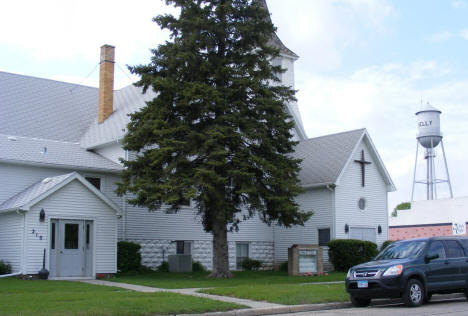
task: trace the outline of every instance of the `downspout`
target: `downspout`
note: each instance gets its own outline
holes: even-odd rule
[[[325,187],[331,192],[332,192],[331,206],[332,216],[332,224],[331,228],[332,228],[331,236],[330,236],[332,240],[337,238],[336,233],[336,217],[335,200],[336,190],[335,192],[336,185],[334,184],[330,184]]]
[[[123,214],[123,240],[127,240],[127,220],[126,203],[127,199],[125,193],[123,197],[122,196],[123,202],[122,208]],[[128,161],[129,159],[129,155],[128,150],[125,150],[125,160]]]

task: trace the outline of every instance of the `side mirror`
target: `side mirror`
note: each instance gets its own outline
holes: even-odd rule
[[[425,258],[425,262],[428,263],[432,260],[439,258],[439,254],[429,254],[431,255],[426,255]]]

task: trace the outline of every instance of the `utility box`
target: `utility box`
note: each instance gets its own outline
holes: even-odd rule
[[[323,252],[321,247],[317,245],[305,244],[296,244],[289,248],[288,249],[288,274],[291,275],[318,275],[323,274]]]
[[[178,254],[174,255],[169,255],[168,258],[169,272],[192,272],[192,257],[191,255],[181,254]]]

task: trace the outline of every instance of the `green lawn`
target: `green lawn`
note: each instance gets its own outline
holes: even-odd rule
[[[212,294],[237,297],[260,301],[267,301],[273,303],[288,305],[293,305],[348,301],[350,296],[346,293],[344,284],[308,284],[304,285],[296,284],[278,284],[274,285],[243,285],[235,287],[224,287],[202,290],[200,292]]]
[[[239,305],[196,297],[169,293],[141,293],[112,287],[91,285],[77,282],[55,281],[43,281],[39,280],[27,281],[11,278],[0,279],[0,315],[77,315],[81,316],[92,315],[142,315],[188,313],[200,313],[212,311],[225,311],[244,307]]]
[[[236,276],[231,279],[212,279],[208,278],[208,273],[163,273],[159,272],[137,273],[128,273],[109,280],[111,281],[143,285],[153,287],[170,289],[183,288],[195,288],[224,287],[258,285],[291,284],[334,281],[344,281],[346,277],[346,273],[337,272],[333,272],[326,276],[307,276],[309,277],[300,276],[290,277],[286,272],[268,271],[244,271],[240,272],[232,272]]]

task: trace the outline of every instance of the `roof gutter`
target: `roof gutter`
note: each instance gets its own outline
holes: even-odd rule
[[[36,166],[63,169],[69,169],[83,171],[90,171],[108,173],[115,174],[119,174],[124,170],[114,169],[98,168],[92,167],[74,166],[70,165],[66,165],[51,163],[45,163],[19,160],[15,160],[5,159],[0,158],[0,162],[3,162],[18,165]]]
[[[330,190],[330,189],[334,189],[336,186],[336,184],[334,183],[329,182],[325,182],[323,183],[318,183],[302,185],[303,190],[304,189],[308,189],[319,188],[325,187]]]

